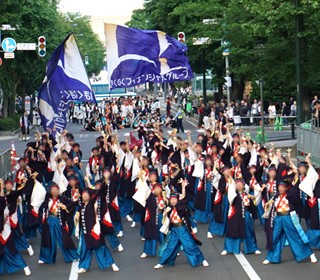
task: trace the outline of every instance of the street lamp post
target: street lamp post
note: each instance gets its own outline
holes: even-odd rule
[[[259,83],[260,92],[261,108],[261,118],[262,116],[261,123],[262,140],[263,145],[265,142],[265,125],[264,116],[265,118],[264,108],[263,91],[263,82],[260,78]]]
[[[301,43],[300,39],[299,34],[302,30],[302,17],[297,11],[300,6],[300,0],[294,0],[296,9],[296,16],[295,20],[296,28],[296,58],[296,82],[297,86],[296,89],[297,109],[297,125],[300,125],[302,122],[302,98],[301,75],[301,50],[300,52]]]
[[[229,64],[229,54],[227,55],[225,55],[225,61],[226,73],[226,77],[229,81],[230,77]],[[229,96],[231,96],[230,87],[229,85],[226,86],[227,98],[227,103],[229,107],[231,101],[231,97]]]
[[[207,98],[206,85],[206,68],[205,53],[205,48],[203,48],[202,62],[203,64],[203,98],[205,103],[207,102]]]

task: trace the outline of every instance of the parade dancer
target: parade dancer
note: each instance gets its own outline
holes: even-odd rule
[[[117,272],[119,269],[115,263],[109,250],[106,246],[105,243],[104,237],[101,231],[100,223],[97,211],[98,206],[95,198],[92,199],[88,190],[84,190],[82,193],[82,204],[80,208],[75,217],[75,220],[79,222],[79,234],[80,240],[79,244],[80,258],[78,267],[79,267],[78,273],[80,274],[88,271],[91,265],[92,257],[93,253],[95,254],[99,267],[102,270],[107,268],[111,266],[113,271]]]
[[[217,184],[216,180],[213,185],[216,189],[216,193],[214,199],[213,206],[214,208],[213,213],[209,227],[207,237],[212,239],[212,235],[224,236],[226,232],[226,224],[228,216],[229,203],[227,195],[229,185],[228,178],[232,175],[232,170],[229,166],[224,166],[221,170],[221,175],[216,175],[218,182]]]
[[[106,169],[103,173],[103,183],[101,187],[106,195],[106,201],[107,205],[116,234],[117,233],[116,237],[123,237],[123,228],[121,220],[119,203],[118,202],[117,187],[118,183],[117,176],[112,173],[109,169]],[[109,238],[114,237],[110,235],[107,235],[108,238],[113,247],[121,245],[120,244],[120,242],[114,238],[110,239]],[[120,250],[121,252],[121,248],[120,246]]]
[[[188,260],[192,267],[195,267],[201,264],[206,267],[209,266],[198,246],[202,243],[198,240],[197,240],[191,228],[190,223],[190,215],[187,209],[187,202],[185,199],[185,189],[188,182],[182,183],[182,194],[176,193],[172,193],[170,197],[170,202],[169,207],[165,208],[164,216],[170,220],[170,225],[171,231],[167,246],[163,253],[161,258],[158,264],[153,268],[160,269],[164,267],[164,265],[174,265],[177,255],[182,245],[183,250]]]
[[[109,242],[112,249],[117,248],[119,252],[122,252],[124,249],[116,235],[114,227],[112,221],[109,209],[109,203],[110,189],[105,186],[107,185],[100,181],[96,181],[95,186],[90,185],[90,181],[86,176],[85,179],[88,185],[88,190],[91,195],[92,199],[95,199],[96,201],[97,214],[100,222],[101,231],[105,236]],[[111,173],[107,168],[103,173],[104,180],[110,187],[110,179]]]
[[[127,137],[125,142],[120,142],[119,151],[119,162],[123,164],[119,164],[119,201],[120,211],[121,217],[125,217],[129,223],[133,221],[130,215],[133,209],[133,201],[132,197],[134,193],[135,187],[135,183],[132,179],[132,172],[134,155],[130,150],[129,142],[129,138]]]
[[[64,196],[59,195],[59,187],[56,185],[51,185],[50,192],[46,197],[42,207],[43,214],[42,223],[41,246],[38,264],[53,264],[56,260],[57,246],[58,244],[66,263],[79,259],[74,242],[72,240],[69,234],[69,228],[67,222],[68,215],[73,215],[75,208],[75,204],[71,200]]]
[[[211,220],[213,208],[213,202],[216,191],[215,187],[213,189],[212,183],[214,176],[213,165],[213,161],[211,157],[207,156],[204,161],[205,168],[203,180],[198,184],[195,205],[196,211],[195,209],[194,219],[198,222],[204,223],[208,223],[208,220]]]
[[[96,180],[99,180],[99,173],[98,171],[100,163],[100,159],[99,148],[95,147],[93,148],[92,149],[92,154],[89,159],[88,162],[86,169],[86,173],[87,175],[90,179],[92,186]]]
[[[15,246],[14,240],[14,236],[11,231],[9,210],[7,206],[4,190],[4,183],[2,179],[0,179],[0,242],[0,276],[6,274],[6,273],[11,274],[23,269],[26,276],[30,276],[31,272],[29,268],[26,264],[23,258],[19,253]]]
[[[25,186],[27,179],[25,178],[22,183],[17,190],[13,190],[13,181],[5,181],[4,186],[6,197],[5,195],[7,205],[9,212],[9,219],[11,227],[11,230],[16,248],[20,252],[24,250],[28,251],[29,256],[33,256],[34,252],[32,247],[27,240],[25,236],[21,231],[19,226],[18,215],[19,200],[21,199],[22,191]]]
[[[306,161],[308,165],[308,171],[305,178],[299,185],[300,190],[304,192],[308,197],[307,202],[310,210],[309,215],[310,222],[309,227],[306,233],[311,247],[318,249],[320,248],[320,216],[319,212],[320,206],[320,183],[319,176],[320,170],[315,170],[310,160],[310,156],[307,156]]]
[[[135,188],[135,192],[137,192],[138,188],[138,181],[140,180],[136,180],[141,172],[142,170],[143,172],[143,177],[144,177],[143,181],[147,181],[149,174],[149,160],[148,158],[141,155],[141,151],[137,150],[135,153],[135,157],[133,163],[133,175],[136,182]],[[144,216],[145,209],[141,204],[134,200],[133,207],[133,221],[131,225],[131,229],[136,227],[136,223],[141,223],[140,234],[142,238],[144,234],[144,224],[142,220]]]
[[[261,254],[258,248],[255,235],[253,219],[257,217],[256,211],[255,198],[253,195],[248,194],[245,190],[245,182],[241,179],[237,179],[235,183],[231,178],[228,179],[232,182],[229,182],[228,195],[229,202],[230,206],[229,208],[227,226],[226,231],[226,235],[224,245],[224,249],[221,253],[221,255],[226,255],[229,253],[240,254],[240,249],[242,240],[244,243],[244,250],[245,254]]]
[[[263,264],[276,263],[281,263],[281,254],[287,240],[296,261],[299,262],[309,257],[311,262],[312,263],[316,263],[317,259],[312,251],[307,237],[301,227],[296,212],[296,206],[299,205],[300,195],[300,190],[295,187],[290,187],[287,182],[283,181],[284,182],[279,182],[277,195],[266,204],[266,216],[268,213],[267,228],[267,247],[268,251],[267,256]]]
[[[156,256],[157,244],[159,242],[160,246],[164,240],[164,236],[160,231],[162,224],[163,216],[163,212],[166,206],[166,198],[163,194],[162,184],[153,181],[153,179],[150,179],[152,190],[149,196],[146,200],[145,230],[144,235],[145,239],[143,253],[140,257],[145,258],[148,256]],[[156,177],[156,174],[152,175],[152,172],[149,176]]]

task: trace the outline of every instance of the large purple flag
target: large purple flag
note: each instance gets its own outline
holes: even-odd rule
[[[53,129],[54,126],[58,132],[61,132],[66,126],[67,121],[66,116],[71,101],[96,102],[82,59],[73,34],[69,34],[63,42],[57,48],[51,57],[47,65],[46,75],[38,95],[39,103],[39,109],[41,120],[41,122],[45,129]]]
[[[141,30],[118,25],[106,24],[107,57],[110,88],[119,88],[130,87],[148,82],[171,82],[189,80],[193,78],[193,73],[186,55],[187,50],[187,46],[179,42],[179,41],[163,32],[150,30]]]

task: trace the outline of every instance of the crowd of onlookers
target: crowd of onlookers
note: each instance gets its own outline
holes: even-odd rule
[[[255,98],[251,103],[243,100],[238,102],[232,101],[228,107],[227,102],[224,98],[219,102],[204,102],[200,96],[183,94],[180,98],[180,103],[188,116],[197,114],[199,119],[199,127],[203,125],[203,119],[206,117],[217,119],[222,116],[233,122],[237,126],[241,126],[260,125],[262,111],[261,102]],[[297,111],[296,101],[292,98],[287,102],[264,102],[264,108],[265,122],[273,125],[277,117],[282,117],[283,123],[284,125],[288,125],[290,120],[295,118]],[[170,112],[171,102],[169,97],[167,100],[167,112]]]
[[[104,130],[105,127],[110,127],[114,130],[124,128],[138,128],[139,126],[143,126],[147,128],[152,128],[155,123],[161,124],[165,122],[160,113],[160,103],[158,99],[145,97],[135,96],[137,97],[125,97],[106,99],[103,100],[97,104],[87,103],[80,103],[78,104],[72,103],[70,107],[68,117],[69,121],[74,123],[83,124],[85,130],[92,131]]]

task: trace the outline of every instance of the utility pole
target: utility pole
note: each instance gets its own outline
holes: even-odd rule
[[[226,77],[228,81],[232,78],[230,78],[229,63],[229,54],[227,55],[225,55],[225,59],[226,73]],[[229,107],[231,100],[231,91],[230,93],[231,84],[228,83],[226,86],[227,98],[227,103]]]
[[[299,36],[299,34],[302,30],[302,20],[301,16],[298,12],[298,10],[300,6],[300,0],[294,0],[295,2],[296,14],[295,18],[296,30],[296,59],[295,57],[296,63],[296,82],[297,86],[296,90],[297,110],[297,125],[299,125],[303,122],[302,117],[302,95],[301,74],[301,44]]]
[[[259,83],[260,93],[261,109],[261,118],[262,116],[261,123],[262,140],[263,145],[265,142],[265,123],[264,119],[265,115],[264,111],[264,107],[263,90],[263,83],[264,83],[260,78]]]
[[[203,66],[203,97],[205,104],[207,101],[206,85],[206,68],[205,53],[205,49],[203,46],[203,54],[202,58],[203,62],[202,60]]]

